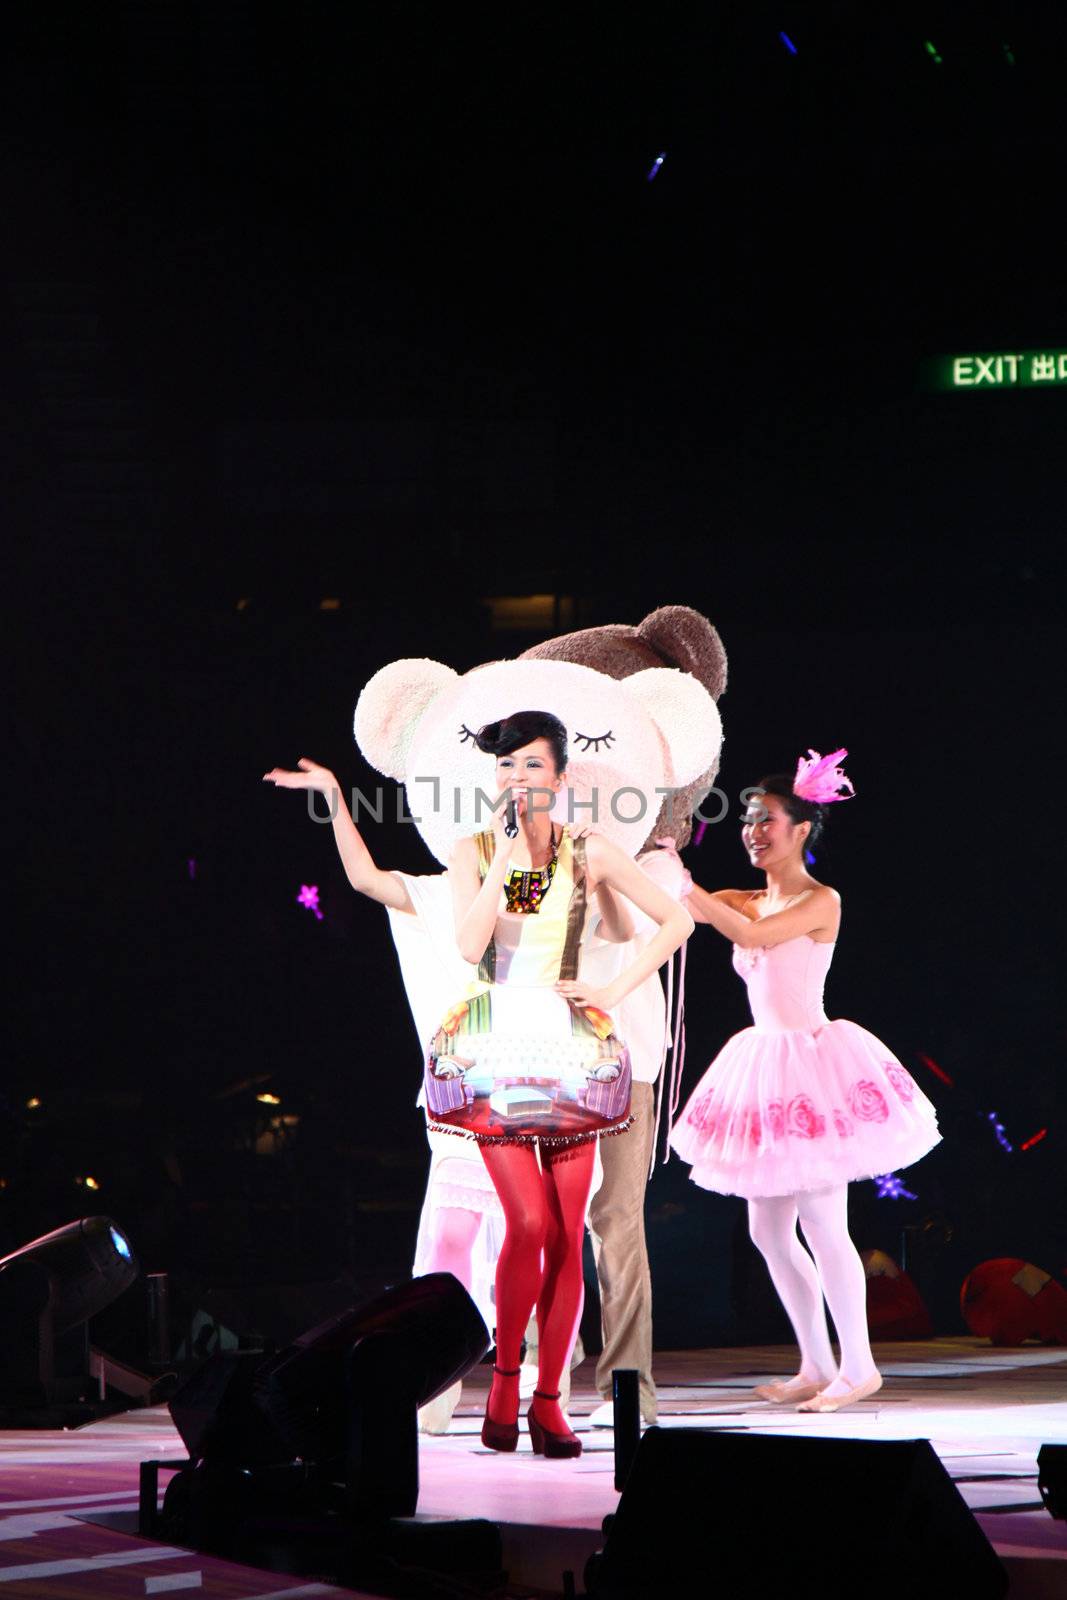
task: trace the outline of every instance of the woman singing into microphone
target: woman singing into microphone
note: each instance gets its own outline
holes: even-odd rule
[[[539,1383],[527,1418],[534,1451],[551,1456],[576,1456],[582,1451],[559,1406],[560,1377],[572,1346],[582,1307],[582,1238],[598,1135],[624,1132],[629,1118],[629,1063],[625,1045],[614,1033],[610,1009],[663,964],[692,931],[692,918],[613,844],[600,835],[574,840],[547,807],[564,782],[567,755],[565,727],[554,715],[527,710],[483,727],[476,737],[480,749],[495,756],[499,801],[490,829],[456,844],[449,862],[459,953],[480,970],[470,993],[448,1012],[432,1044],[425,1082],[432,1126],[476,1138],[505,1213],[506,1235],[496,1274],[496,1364],[481,1437],[488,1448],[509,1451],[517,1447],[521,1338],[535,1305],[539,1330]],[[658,923],[658,932],[615,981],[598,989],[581,981],[579,969],[589,901],[597,890],[617,891]],[[505,800],[513,799],[517,836],[507,837]]]

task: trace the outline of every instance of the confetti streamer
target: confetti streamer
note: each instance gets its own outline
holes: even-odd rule
[[[1013,1153],[1014,1147],[1007,1138],[1003,1124],[998,1120],[996,1111],[991,1111],[987,1116],[987,1120],[992,1124],[997,1141],[1006,1152]]]
[[[955,1087],[954,1081],[932,1058],[920,1051],[917,1055],[919,1060],[943,1082],[950,1087]]]

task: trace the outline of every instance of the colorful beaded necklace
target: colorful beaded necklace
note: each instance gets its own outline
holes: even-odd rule
[[[545,867],[538,869],[514,868],[504,883],[506,911],[523,914],[533,914],[539,911],[542,900],[550,887],[556,870],[558,858],[558,849],[553,832],[553,844],[552,855]]]

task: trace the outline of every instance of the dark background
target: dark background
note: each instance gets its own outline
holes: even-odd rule
[[[915,1202],[853,1190],[856,1241],[900,1253],[903,1230],[940,1331],[958,1329],[961,1278],[983,1257],[1017,1253],[1060,1275],[1067,1261],[1062,1183],[1064,1026],[1058,881],[1063,852],[1062,631],[1067,391],[925,395],[920,361],[954,351],[1067,347],[1063,292],[1067,29],[1061,8],[870,8],[862,5],[576,6],[565,11],[203,0],[34,1],[5,7],[0,143],[5,242],[0,307],[12,729],[9,1049],[3,1083],[0,1246],[98,1208],[122,1221],[147,1267],[173,1272],[182,1317],[207,1304],[231,1326],[284,1333],[324,1304],[408,1269],[427,1158],[415,1097],[419,1057],[382,912],[349,892],[327,831],[308,822],[303,797],[265,789],[261,772],[312,755],[349,783],[374,782],[350,740],[357,691],[387,659],[429,654],[462,669],[575,625],[638,620],[658,603],[690,603],[717,624],[731,657],[722,784],[731,793],[806,749],[847,744],[859,800],[836,815],[818,868],[846,899],[828,1004],[885,1037],[940,1106],[946,1143],[907,1177]],[[764,1337],[782,1330],[739,1230],[740,1203],[697,1193],[674,1162],[649,1191],[659,1345]],[[700,929],[690,953],[688,1085],[747,1013],[722,940]],[[708,886],[748,881],[733,825],[710,829],[688,864]],[[370,839],[382,864],[433,869],[414,829],[383,825]],[[504,626],[498,596],[527,597],[528,627]],[[302,883],[320,886],[322,922],[294,902]],[[918,1062],[922,1050],[956,1081],[951,1090]],[[1017,1149],[996,1143],[993,1110]]]

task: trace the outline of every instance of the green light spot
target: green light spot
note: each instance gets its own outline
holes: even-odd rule
[[[942,65],[942,58],[938,52],[933,42],[927,39],[924,43],[924,47],[936,65]]]
[[[1005,43],[1003,49],[1005,59],[1008,65],[1013,66],[1016,64],[1016,58],[1014,53],[1009,44]]]

